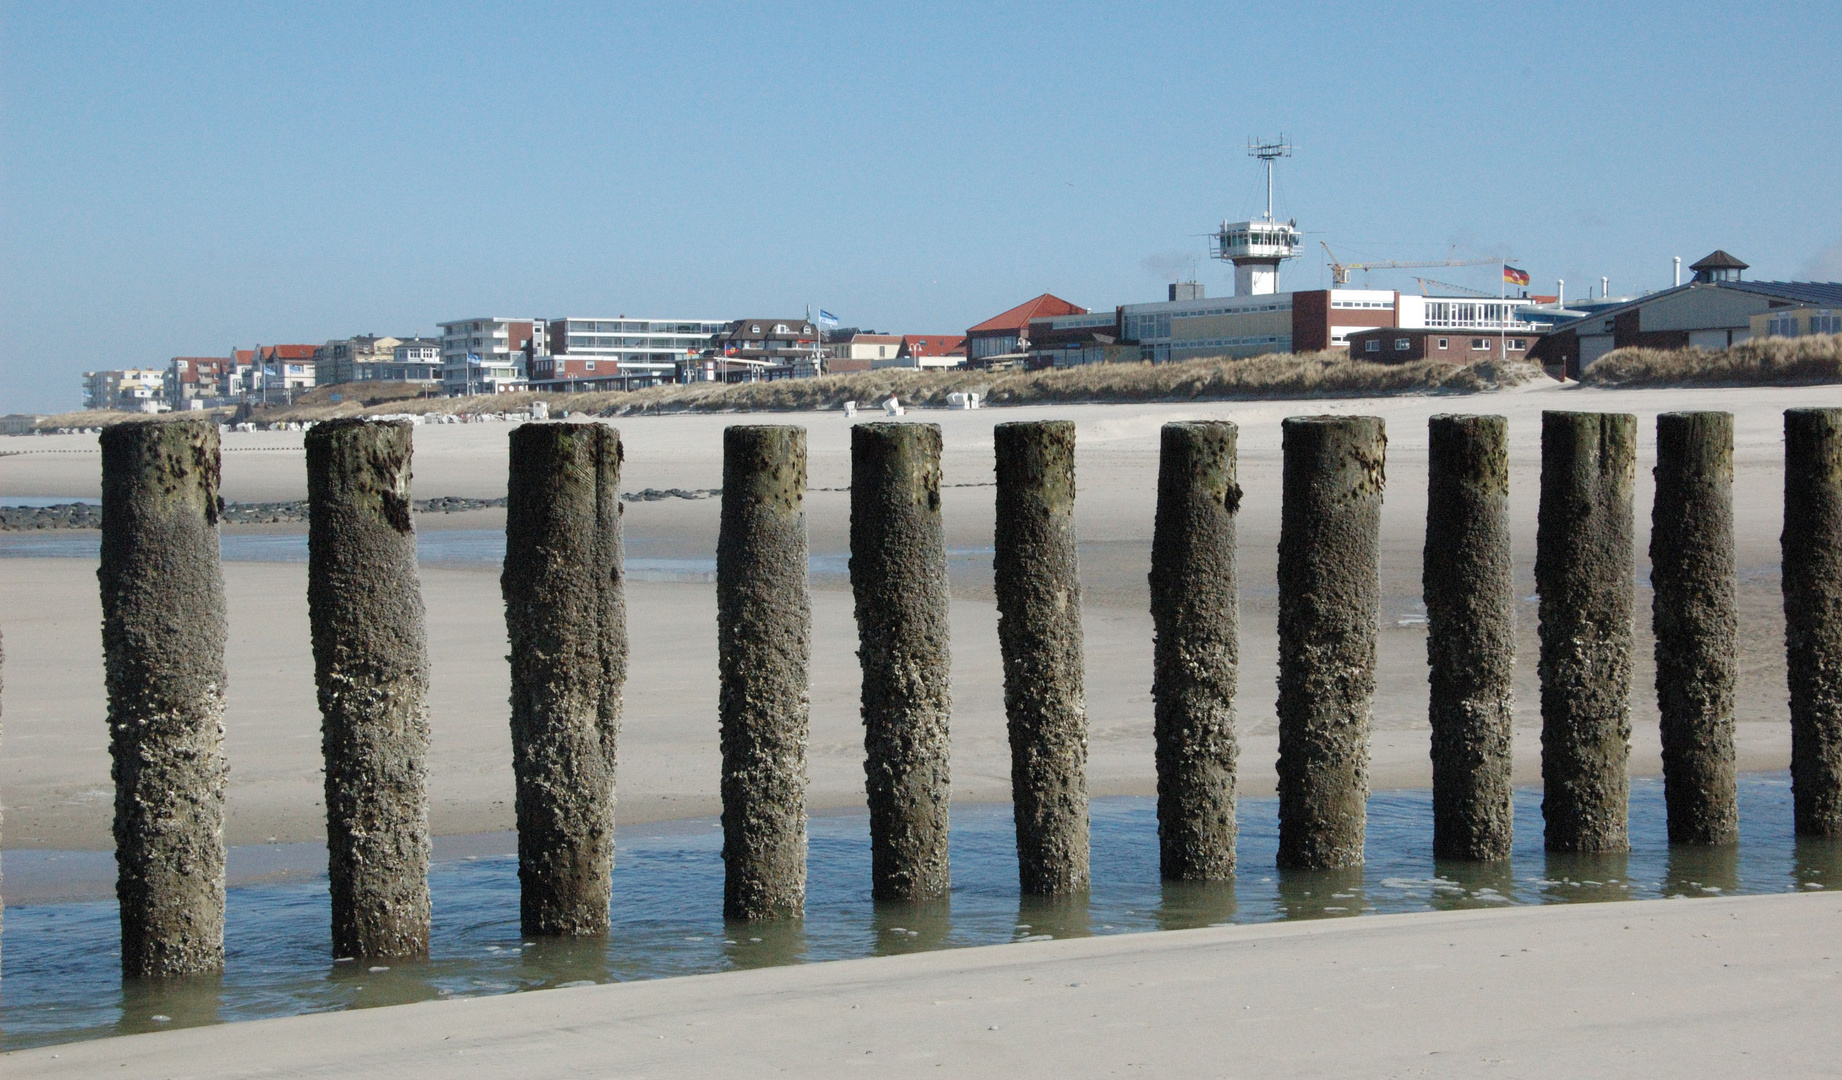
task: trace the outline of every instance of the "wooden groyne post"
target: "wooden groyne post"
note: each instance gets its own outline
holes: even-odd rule
[[[1433,775],[1433,850],[1436,858],[1495,862],[1510,857],[1513,832],[1511,757],[1515,618],[1508,497],[1507,422],[1503,416],[1442,414],[1429,419],[1428,497],[1423,567],[1423,596],[1428,616],[1429,710]]]
[[[1307,416],[1283,421],[1283,496],[1278,568],[1279,866],[1291,869],[1326,869],[1361,865],[1365,835],[1369,750],[1379,614],[1379,523],[1383,496],[1386,436],[1383,421],[1377,417]]]
[[[112,766],[123,972],[128,977],[173,976],[216,971],[222,968],[225,895],[223,830],[227,771],[224,746],[226,608],[219,558],[220,456],[217,426],[209,420],[129,421],[102,430],[102,521],[99,575]]]
[[[861,708],[865,731],[865,766],[872,850],[872,896],[879,900],[931,900],[946,896],[950,886],[948,859],[950,674],[949,603],[945,538],[940,499],[942,434],[938,424],[861,422],[852,428],[850,563],[862,674]]]
[[[1075,497],[1075,426],[1067,420],[1001,423],[995,427],[996,503],[994,572],[1011,762],[1013,802],[1021,888],[1026,895],[1059,895],[1087,889],[1089,882],[1089,814],[1085,772],[1087,755],[1080,589],[1073,514]]]
[[[1734,712],[1737,671],[1737,583],[1732,512],[1733,415],[1725,412],[1684,412],[1658,415],[1656,485],[1650,546],[1656,673],[1669,841],[1673,844],[1733,844],[1739,840]]]
[[[505,556],[501,580],[510,650],[511,707],[522,930],[531,935],[593,935],[608,931],[615,828],[617,745],[628,653],[622,568],[622,509],[618,492],[623,449],[617,430],[599,423],[530,423],[511,431]]]
[[[1632,623],[1635,584],[1633,522],[1636,419],[1628,414],[1544,411],[1536,567],[1539,614],[1545,844],[1553,852],[1597,853],[1627,851]]]
[[[420,956],[427,953],[430,923],[427,758],[430,728],[427,701],[429,670],[410,491],[412,423],[348,418],[317,423],[305,436],[309,505],[308,601],[318,700],[321,711],[334,955],[379,958]]]
[[[1167,881],[1223,881],[1232,878],[1236,863],[1236,739],[1234,701],[1238,676],[1238,611],[1236,521],[1241,495],[1236,473],[1237,426],[1224,420],[1168,423],[1162,427],[1157,501],[1149,580],[1154,631],[1153,686],[1161,876]]]
[[[1782,578],[1792,739],[1792,777],[1796,833],[1806,836],[1842,836],[1842,409],[1787,409],[1784,418],[1785,456],[1784,519],[1782,538]]]
[[[803,500],[807,475],[806,431],[798,426],[740,425],[725,429],[723,487],[717,573],[725,891],[725,917],[742,920],[803,915],[806,868],[806,751],[809,729],[809,668],[811,641],[807,532]]]

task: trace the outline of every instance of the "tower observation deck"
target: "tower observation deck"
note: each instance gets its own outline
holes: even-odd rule
[[[1235,296],[1243,296],[1277,292],[1278,269],[1281,262],[1296,257],[1302,234],[1296,225],[1296,219],[1280,222],[1273,218],[1273,169],[1276,158],[1290,157],[1293,149],[1283,134],[1273,141],[1249,140],[1248,154],[1265,163],[1267,178],[1266,210],[1262,217],[1238,222],[1223,222],[1215,238],[1213,256],[1236,266]]]

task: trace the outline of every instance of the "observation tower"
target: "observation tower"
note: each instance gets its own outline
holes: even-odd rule
[[[1276,159],[1291,156],[1293,149],[1283,134],[1273,141],[1249,140],[1248,155],[1264,161],[1267,177],[1266,211],[1261,218],[1232,223],[1224,221],[1215,237],[1213,257],[1235,264],[1235,295],[1243,296],[1276,293],[1279,266],[1282,261],[1297,257],[1301,234],[1294,219],[1281,223],[1273,218],[1273,168]]]

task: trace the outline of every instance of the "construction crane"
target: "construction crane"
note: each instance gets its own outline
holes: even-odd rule
[[[1427,261],[1397,261],[1393,260],[1364,263],[1343,264],[1338,261],[1326,242],[1320,241],[1330,259],[1329,265],[1333,276],[1333,285],[1348,285],[1350,272],[1358,270],[1365,271],[1387,269],[1417,269],[1424,268],[1487,265],[1500,261],[1496,258],[1462,260],[1454,259]]]
[[[1414,280],[1420,283],[1422,295],[1426,295],[1426,286],[1430,285],[1467,294],[1485,298],[1496,298],[1497,294],[1467,286],[1442,281],[1425,277],[1415,276]]]

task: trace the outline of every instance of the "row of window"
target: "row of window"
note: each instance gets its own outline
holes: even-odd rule
[[[1427,327],[1519,327],[1523,325],[1515,317],[1516,302],[1428,301],[1425,306]]]
[[[655,322],[570,319],[566,323],[571,339],[579,332],[623,333],[680,334],[697,334],[708,335],[720,332],[728,324],[720,322]]]
[[[1335,309],[1383,309],[1392,310],[1395,306],[1394,301],[1371,301],[1333,300],[1331,307]]]
[[[1497,339],[1482,337],[1472,337],[1470,341],[1470,348],[1475,351],[1489,351],[1492,347],[1492,342]],[[1507,338],[1504,345],[1507,351],[1526,351],[1527,342],[1525,338]],[[1412,347],[1412,338],[1401,337],[1393,340],[1393,351],[1403,352],[1410,351]],[[1365,344],[1365,353],[1380,353],[1382,343],[1380,339],[1369,339]],[[1450,338],[1441,337],[1436,339],[1436,350],[1446,350],[1450,348]]]
[[[1835,334],[1842,333],[1842,316],[1827,308],[1810,313],[1807,334],[1814,335]],[[1795,337],[1800,333],[1797,316],[1794,312],[1771,317],[1768,322],[1767,331],[1769,336]]]
[[[570,333],[566,339],[570,349],[585,348],[677,348],[681,349],[706,347],[710,341],[710,336],[678,337],[636,337]]]

